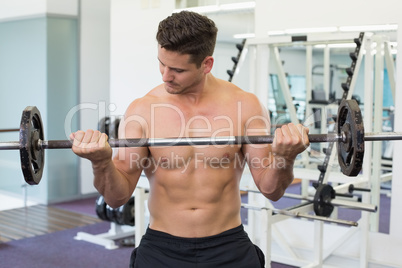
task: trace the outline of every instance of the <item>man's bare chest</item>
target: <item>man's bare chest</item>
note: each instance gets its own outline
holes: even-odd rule
[[[229,136],[237,136],[243,134],[242,123],[236,112],[216,107],[211,107],[196,110],[184,109],[178,106],[164,104],[155,107],[151,115],[148,133],[150,138],[176,138],[181,139],[199,137],[207,137],[212,139],[216,137]],[[180,168],[186,165],[192,165],[211,167],[211,168],[229,166],[239,156],[241,145],[213,145],[174,146],[172,143],[172,146],[164,147],[156,147],[150,148],[153,164],[160,167],[171,168]]]
[[[155,107],[155,109],[151,111],[148,129],[149,137],[152,138],[169,138],[176,137],[180,138],[187,137],[209,137],[213,138],[219,136],[234,136],[243,135],[243,124],[240,115],[234,111],[227,109],[209,107],[202,109],[194,110],[181,108],[177,106],[165,104],[164,106]]]

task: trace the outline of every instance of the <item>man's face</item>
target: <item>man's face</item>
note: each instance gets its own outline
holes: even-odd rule
[[[198,68],[194,63],[189,63],[190,55],[186,54],[184,55],[174,52],[167,50],[158,46],[158,55],[159,65],[160,71],[162,75],[162,79],[165,84],[165,88],[168,93],[173,94],[181,94],[188,93],[192,92],[202,79],[203,75],[202,67]]]

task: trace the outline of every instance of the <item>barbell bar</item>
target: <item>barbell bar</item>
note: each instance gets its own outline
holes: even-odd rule
[[[363,211],[372,212],[377,212],[377,206],[372,204],[364,204],[359,202],[353,201],[343,200],[341,199],[331,198],[327,200],[326,200],[334,206]],[[282,196],[288,198],[301,200],[305,201],[309,201],[310,203],[314,203],[318,201],[315,197],[307,196],[303,196],[299,194],[286,193]],[[260,194],[261,192],[257,190],[246,189],[244,188],[239,190],[241,191],[255,193],[256,193]],[[324,216],[317,213],[315,214],[322,216]]]
[[[178,146],[190,146],[213,145],[255,144],[269,144],[273,143],[274,137],[273,135],[261,135],[257,136],[218,136],[213,138],[209,137],[194,137],[172,138],[153,138],[131,139],[113,139],[107,140],[111,148],[129,147],[155,147]],[[35,147],[42,149],[72,149],[72,141],[68,140],[42,140],[38,139]],[[402,140],[402,132],[377,132],[379,133],[369,132],[364,134],[364,141]],[[344,132],[340,135],[333,133],[327,134],[310,134],[308,135],[310,143],[338,142],[342,143],[346,141]],[[20,141],[10,141],[6,142],[0,142],[0,150],[19,150],[21,146]]]
[[[10,129],[0,129],[0,133],[7,132],[17,132],[21,129],[17,128],[12,128]]]
[[[283,197],[302,200],[309,201],[303,205],[313,204],[314,211],[316,216],[324,217],[328,217],[332,214],[334,207],[342,207],[357,210],[371,212],[377,212],[377,206],[372,204],[365,204],[358,202],[346,200],[339,199],[335,199],[336,193],[332,186],[327,184],[321,184],[316,190],[314,197],[298,195],[299,194],[284,193]],[[250,189],[239,189],[242,191],[261,194],[259,191]]]
[[[178,146],[190,146],[213,145],[223,145],[246,144],[269,144],[273,142],[274,136],[270,135],[264,135],[262,136],[218,136],[213,138],[209,137],[193,137],[171,138],[151,138],[129,139],[113,139],[107,140],[111,148],[127,147],[155,147]],[[37,142],[36,147],[42,149],[67,149],[72,148],[72,141],[68,140],[39,140]],[[332,142],[337,142],[343,139],[335,134],[310,134],[309,137],[311,143]],[[20,149],[20,141],[11,141],[9,142],[0,142],[0,150],[16,150]]]
[[[311,143],[331,142],[336,142],[338,150],[338,160],[342,172],[348,176],[357,176],[361,170],[364,153],[364,141],[370,141],[393,140],[402,140],[402,133],[364,133],[363,121],[359,107],[356,101],[352,100],[344,100],[339,104],[336,133],[320,134],[310,134],[309,139]],[[68,140],[45,140],[43,126],[39,110],[34,106],[29,106],[23,111],[20,126],[19,141],[0,142],[0,150],[20,150],[21,165],[25,180],[29,184],[37,184],[40,182],[44,165],[44,149],[67,149],[72,147],[72,141]],[[143,147],[182,146],[217,145],[246,144],[268,144],[273,142],[275,136],[269,135],[261,136],[197,137],[171,138],[154,138],[132,139],[111,139],[108,141],[111,147]]]
[[[282,215],[297,218],[304,218],[313,220],[317,220],[330,223],[334,223],[344,225],[357,227],[358,223],[354,221],[331,218],[325,216],[313,215],[298,212],[284,209],[278,209],[265,207],[261,207],[242,203],[241,206],[247,209],[257,210],[259,211],[263,210],[270,211],[275,215]],[[306,205],[310,204],[308,203],[309,204],[304,204]]]

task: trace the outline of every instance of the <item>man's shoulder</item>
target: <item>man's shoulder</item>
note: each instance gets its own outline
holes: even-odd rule
[[[150,91],[145,95],[132,101],[127,109],[126,113],[129,114],[145,114],[149,113],[151,105],[159,102],[162,98],[160,95],[159,85],[158,87],[156,87]]]
[[[224,88],[228,89],[226,91],[227,94],[240,100],[242,100],[242,102],[246,102],[252,104],[250,105],[254,105],[259,102],[259,101],[256,95],[248,91],[244,90],[233,84],[229,82],[227,82],[228,84],[228,86]]]
[[[233,96],[236,96],[248,98],[253,97],[251,96],[255,95],[247,91],[228,81],[220,79],[217,79],[218,85],[217,87],[222,89],[224,89],[220,91],[221,93],[226,94]]]
[[[230,94],[231,101],[235,100],[236,102],[241,104],[242,109],[245,116],[251,116],[255,114],[259,114],[257,115],[264,114],[265,109],[263,104],[255,94],[251,92],[247,91],[244,90],[234,85],[228,88],[229,96]]]

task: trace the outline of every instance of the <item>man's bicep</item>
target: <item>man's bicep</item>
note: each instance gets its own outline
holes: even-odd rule
[[[273,157],[271,149],[271,146],[268,144],[249,144],[243,146],[243,153],[245,156],[245,158],[251,172],[260,172],[262,168],[263,169],[267,167],[271,164]]]
[[[243,154],[244,154],[251,173],[256,183],[258,183],[258,178],[262,176],[265,171],[266,167],[269,167],[271,163],[273,158],[270,144],[245,144],[242,148]],[[248,109],[248,112],[244,120],[244,135],[249,136],[263,136],[270,135],[270,123],[268,111],[265,108],[258,100],[254,99],[254,109]]]
[[[139,176],[142,171],[149,154],[149,151],[147,147],[140,147],[140,145],[145,143],[148,137],[148,125],[147,121],[144,116],[136,114],[129,108],[124,117],[121,121],[119,127],[118,135],[119,139],[123,140],[136,139],[139,145],[132,144],[133,147],[127,147],[118,149],[114,157],[114,162],[117,168],[127,174],[132,175]],[[127,144],[131,144],[128,141]]]
[[[148,148],[144,147],[139,148],[121,148],[117,150],[115,157],[114,155],[113,161],[117,169],[125,173],[125,175],[130,176],[139,177],[142,171],[147,164],[148,154]]]
[[[258,99],[255,95],[247,95],[249,96],[248,100],[245,104],[245,109],[243,113],[243,117],[242,120],[244,125],[245,135],[268,135],[270,132],[270,125],[271,125],[269,117],[269,113],[265,107]]]

